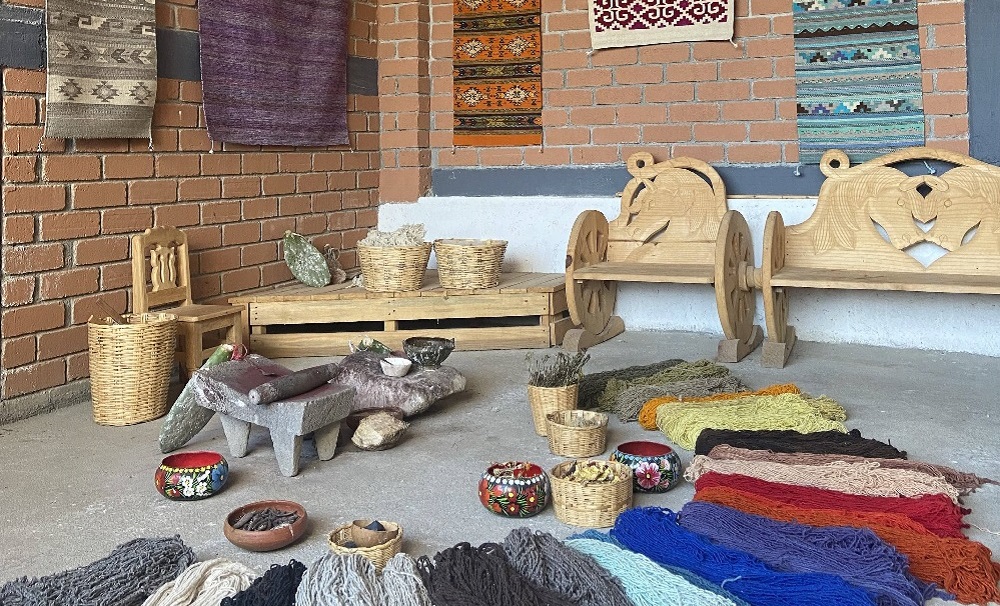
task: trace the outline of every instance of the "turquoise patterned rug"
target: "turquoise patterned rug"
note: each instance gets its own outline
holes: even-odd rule
[[[826,149],[837,148],[844,150],[854,163],[868,160],[898,148],[923,145],[925,140],[919,34],[917,16],[917,0],[794,0],[793,8],[797,101],[797,120],[801,163],[817,163]]]

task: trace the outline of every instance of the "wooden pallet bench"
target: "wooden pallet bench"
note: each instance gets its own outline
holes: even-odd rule
[[[455,339],[458,350],[544,348],[560,344],[565,333],[572,325],[568,315],[564,275],[543,273],[502,273],[498,287],[472,290],[450,290],[440,287],[436,272],[428,271],[420,291],[389,293],[370,292],[347,283],[318,288],[297,284],[259,293],[231,298],[229,303],[243,307],[245,329],[251,350],[267,357],[285,357],[343,355],[349,353],[349,341],[357,343],[366,335],[399,349],[403,339],[412,336],[438,336]]]
[[[813,214],[801,224],[785,226],[778,211],[770,213],[765,227],[762,264],[751,281],[759,285],[763,293],[767,330],[762,356],[764,366],[783,367],[797,338],[794,327],[788,325],[787,288],[877,290],[977,294],[1000,294],[1000,168],[947,150],[918,147],[903,149],[852,167],[846,153],[836,149],[825,153],[819,166],[826,177]],[[926,174],[910,176],[892,165],[911,161],[940,160],[956,165],[937,176]],[[944,254],[926,266],[906,251],[922,241],[939,246]]]

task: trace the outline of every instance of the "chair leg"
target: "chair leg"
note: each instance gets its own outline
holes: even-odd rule
[[[226,341],[235,345],[244,344],[245,335],[243,333],[243,328],[241,319],[238,318],[234,324],[227,330],[226,337]]]
[[[189,380],[194,371],[200,368],[202,363],[203,341],[203,336],[197,326],[192,326],[187,328],[184,333],[184,341],[183,366]]]

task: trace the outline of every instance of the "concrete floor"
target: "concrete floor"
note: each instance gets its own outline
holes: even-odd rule
[[[387,452],[363,452],[348,444],[330,461],[320,462],[307,441],[300,474],[290,479],[279,475],[266,433],[253,432],[250,454],[242,460],[229,456],[219,420],[215,419],[187,448],[222,451],[230,462],[231,477],[223,493],[201,502],[171,502],[156,493],[152,475],[162,456],[157,445],[160,421],[122,428],[98,426],[91,421],[89,405],[79,405],[0,427],[0,517],[5,529],[0,540],[0,583],[22,575],[39,576],[89,563],[130,538],[179,534],[201,559],[225,557],[245,563],[260,571],[293,558],[309,564],[326,550],[326,534],[340,524],[360,517],[397,520],[405,530],[404,550],[413,555],[428,554],[465,540],[474,544],[498,540],[521,524],[563,537],[576,530],[557,521],[551,508],[528,520],[509,520],[486,512],[477,501],[478,477],[491,461],[532,460],[549,469],[562,459],[549,453],[545,439],[534,435],[525,393],[525,351],[454,352],[447,362],[468,376],[468,391],[445,400],[415,420],[404,441]],[[813,395],[826,394],[847,407],[849,427],[908,451],[911,458],[946,465],[988,476],[1000,477],[1000,434],[996,429],[1000,360],[976,355],[799,342],[786,369],[763,369],[757,351],[731,370],[753,388],[790,381]],[[305,539],[281,551],[257,554],[237,549],[224,538],[221,525],[227,512],[247,502],[273,498],[300,501],[308,511],[311,530]],[[629,332],[592,349],[591,372],[675,358],[693,360],[714,357],[717,338],[709,334]],[[965,500],[973,512],[966,520],[978,526],[967,534],[998,552],[1000,540],[999,486],[987,486]],[[637,495],[636,504],[679,508],[692,497],[694,487],[686,483],[663,495]],[[661,435],[611,419],[608,446],[632,439],[655,439]],[[319,363],[318,357],[282,361],[296,370]],[[679,451],[686,465],[692,453]]]

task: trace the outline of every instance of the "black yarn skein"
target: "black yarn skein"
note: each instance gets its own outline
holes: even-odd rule
[[[288,565],[274,565],[260,577],[254,580],[250,587],[230,597],[224,598],[219,606],[294,606],[296,592],[306,568],[304,564],[292,559]]]
[[[863,438],[861,432],[855,429],[847,433],[832,430],[805,434],[790,430],[771,430],[747,431],[705,428],[698,436],[695,448],[695,455],[708,455],[712,448],[718,445],[727,444],[734,447],[755,450],[770,450],[777,453],[805,453],[851,455],[865,457],[895,459],[907,459],[906,452],[897,449],[889,444],[869,438]]]

